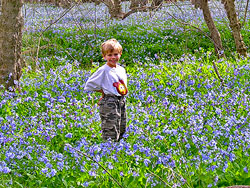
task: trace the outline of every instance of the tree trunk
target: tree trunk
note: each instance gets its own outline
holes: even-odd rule
[[[140,1],[138,0],[131,0],[130,3],[130,9],[138,8],[140,4]]]
[[[124,15],[123,11],[122,13],[121,0],[102,0],[104,4],[108,7],[109,13],[111,17],[111,18],[115,18],[122,19]]]
[[[153,10],[158,9],[161,7],[164,1],[165,0],[152,0],[151,6],[153,7]]]
[[[146,6],[146,5],[148,2],[148,0],[130,0],[130,9],[138,8],[141,7],[139,8]]]
[[[230,23],[230,27],[232,31],[232,35],[233,35],[236,47],[237,52],[241,55],[246,56],[247,54],[247,50],[243,40],[242,37],[241,32],[240,34],[241,26],[237,16],[235,7],[234,0],[222,0],[222,2],[226,11],[227,15],[228,18]]]
[[[0,85],[3,85],[7,89],[13,88],[14,90],[18,88],[18,84],[15,82],[20,79],[21,73],[21,57],[22,37],[22,33],[23,19],[21,9],[23,4],[22,0],[2,0],[2,13],[0,16]]]
[[[201,8],[203,12],[204,18],[205,21],[208,27],[211,34],[211,37],[213,41],[216,53],[220,56],[221,52],[223,49],[221,38],[220,34],[214,23],[208,4],[208,0],[203,0],[202,5],[201,3]]]
[[[195,8],[200,8],[203,12],[204,19],[210,32],[211,36],[212,39],[214,44],[215,50],[215,51],[218,55],[219,56],[223,55],[220,53],[223,49],[221,38],[220,34],[214,23],[208,4],[208,0],[191,0],[191,3],[195,5]]]

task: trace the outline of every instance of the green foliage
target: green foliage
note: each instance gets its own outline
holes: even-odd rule
[[[203,26],[205,34],[200,32],[189,26],[183,26],[179,23],[174,21],[166,21],[165,25],[152,28],[145,25],[133,25],[129,26],[119,25],[110,26],[109,28],[97,29],[94,34],[92,29],[80,30],[77,28],[66,29],[62,28],[58,28],[55,30],[49,30],[44,32],[41,38],[39,54],[39,62],[47,69],[63,65],[69,61],[78,61],[82,67],[89,67],[95,62],[104,63],[100,51],[100,45],[101,43],[109,38],[117,38],[124,48],[121,61],[127,65],[131,65],[141,63],[146,63],[145,59],[151,59],[158,64],[161,58],[176,59],[180,58],[185,54],[192,54],[198,57],[203,56],[203,53],[208,51],[212,52],[210,58],[215,60],[214,47],[212,41],[206,36],[209,36],[209,32],[205,25]],[[225,55],[229,58],[234,58],[235,44],[230,30],[224,25],[218,25],[218,30],[220,31]],[[39,38],[35,33],[28,37],[24,35],[24,49],[27,49]],[[250,42],[247,36],[247,30],[242,30],[242,34],[247,47],[250,43]],[[175,25],[183,28],[181,31],[177,31],[168,27],[168,25]],[[107,31],[109,35],[107,39],[106,35]],[[33,46],[35,50],[38,47]]]

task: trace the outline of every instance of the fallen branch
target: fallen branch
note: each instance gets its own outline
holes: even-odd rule
[[[150,174],[156,177],[162,181],[166,186],[171,187],[168,183],[164,181],[161,177],[149,170],[147,170]]]
[[[37,51],[37,48],[33,48],[26,50],[22,52],[22,54],[26,54],[33,53]],[[44,49],[55,46],[53,44],[51,45],[45,45],[40,47],[40,49]]]
[[[82,34],[86,39],[86,40],[91,48],[94,49],[93,45],[90,43],[90,40],[87,34],[85,32],[84,34],[84,29],[80,23],[76,21],[72,13],[72,17],[74,22],[75,23]]]
[[[130,12],[124,13],[124,14],[122,18],[123,21],[126,17],[127,17],[136,12],[143,12],[149,10],[156,10],[162,6],[162,2],[160,5],[156,6],[147,6],[134,8],[129,11]]]
[[[166,13],[171,16],[173,19],[182,24],[185,25],[189,26],[197,30],[203,34],[212,42],[213,42],[213,39],[205,32],[201,29],[189,23],[185,22],[182,21],[177,18],[173,15],[168,12]]]
[[[213,66],[216,74],[220,81],[223,87],[224,85],[224,81],[220,75],[217,67],[214,61],[212,62],[213,64]]]

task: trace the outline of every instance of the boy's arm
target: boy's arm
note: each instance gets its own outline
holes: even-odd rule
[[[85,85],[84,90],[89,91],[96,91],[101,90],[101,87],[102,83],[105,73],[106,72],[102,69],[98,69],[87,81]]]

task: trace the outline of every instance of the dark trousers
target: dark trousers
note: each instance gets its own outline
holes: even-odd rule
[[[106,94],[102,100],[101,100],[99,104],[100,106],[99,110],[100,110],[101,123],[102,131],[102,137],[105,141],[109,138],[110,138],[115,141],[119,141],[122,137],[126,130],[126,109],[125,100],[123,96],[107,95]]]

